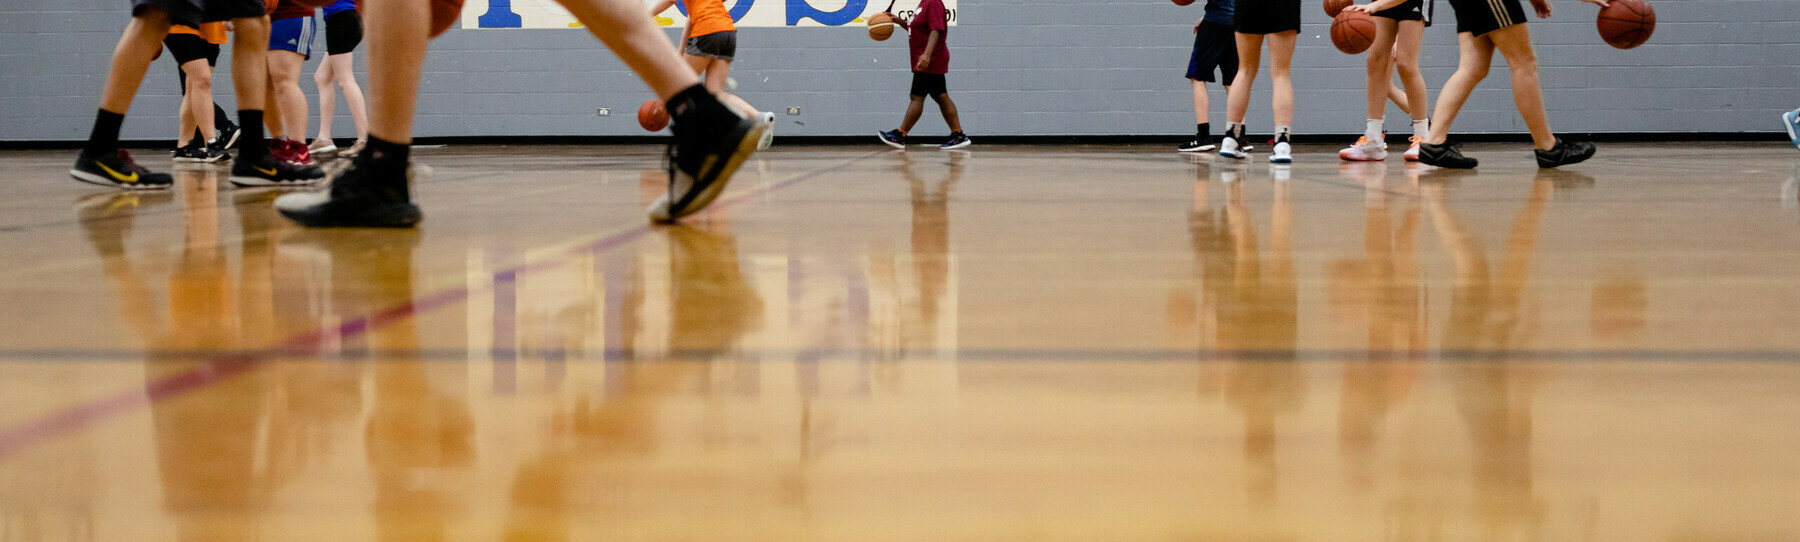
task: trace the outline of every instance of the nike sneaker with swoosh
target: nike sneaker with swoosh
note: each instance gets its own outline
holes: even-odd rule
[[[253,162],[240,158],[234,162],[229,181],[234,185],[246,187],[293,186],[310,186],[316,184],[325,176],[320,168],[312,166],[298,166],[279,159],[269,154],[265,154]]]
[[[109,155],[94,157],[88,156],[85,151],[79,155],[76,164],[70,171],[71,176],[76,180],[87,183],[130,190],[159,190],[168,189],[173,183],[173,178],[170,174],[153,172],[135,163],[128,151],[121,149]]]

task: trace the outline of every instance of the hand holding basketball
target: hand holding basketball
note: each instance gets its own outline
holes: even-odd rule
[[[892,35],[897,24],[894,17],[887,13],[877,13],[869,17],[867,24],[870,38],[879,41],[884,41]]]

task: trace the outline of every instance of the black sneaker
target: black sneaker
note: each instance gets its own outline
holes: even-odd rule
[[[1201,138],[1197,138],[1177,147],[1178,152],[1188,153],[1209,152],[1216,149],[1217,145],[1209,142]]]
[[[767,127],[758,120],[739,116],[707,93],[703,98],[677,104],[671,108],[674,140],[667,149],[667,165],[670,177],[670,191],[651,205],[648,214],[653,221],[670,224],[682,217],[699,212],[716,199],[743,161],[755,152],[762,133]]]
[[[1461,144],[1449,143],[1438,145],[1427,143],[1420,143],[1419,162],[1440,168],[1463,169],[1477,168],[1478,160],[1464,156],[1461,152]]]
[[[173,183],[173,177],[165,173],[155,173],[135,163],[128,151],[120,149],[109,155],[90,157],[84,150],[78,157],[74,167],[70,171],[71,176],[76,180],[93,184],[131,190],[161,190],[169,188]]]
[[[410,201],[407,179],[378,179],[367,164],[359,160],[352,163],[335,177],[329,190],[286,194],[275,199],[275,206],[283,216],[303,226],[315,227],[410,228],[422,221],[421,210]]]
[[[239,126],[227,122],[224,127],[219,128],[215,137],[215,142],[218,149],[227,150],[234,148],[242,132]]]
[[[253,163],[240,158],[234,162],[229,181],[235,185],[245,187],[290,186],[309,186],[318,183],[324,176],[323,170],[313,166],[299,166],[280,160],[269,154],[265,154]]]
[[[229,153],[225,149],[218,146],[214,143],[210,143],[203,147],[199,148],[199,162],[208,163],[217,163],[225,161],[231,157]]]
[[[173,162],[186,163],[201,162],[209,154],[205,146],[196,139],[188,145],[184,147],[179,147],[174,150],[172,154]]]
[[[1579,163],[1586,160],[1595,154],[1596,148],[1592,143],[1584,142],[1568,143],[1558,137],[1551,150],[1534,150],[1538,165],[1542,168],[1550,168]]]

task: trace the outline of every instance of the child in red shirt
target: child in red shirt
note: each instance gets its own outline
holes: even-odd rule
[[[924,99],[928,96],[937,103],[952,134],[947,142],[941,145],[941,149],[956,149],[969,146],[971,142],[962,130],[956,106],[947,94],[946,74],[948,70],[949,56],[946,45],[949,14],[941,0],[922,0],[911,22],[895,19],[901,28],[908,31],[913,75],[909,105],[900,128],[877,134],[885,144],[899,148],[905,148],[907,135],[922,114]]]

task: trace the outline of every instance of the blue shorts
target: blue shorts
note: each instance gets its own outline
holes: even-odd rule
[[[271,21],[269,51],[289,51],[297,53],[309,59],[316,30],[314,18],[309,16]]]

